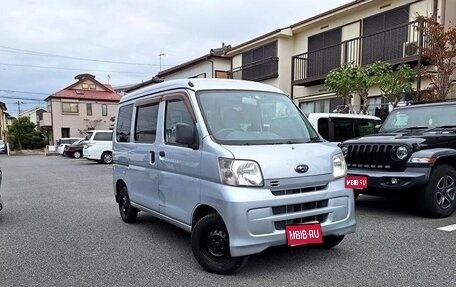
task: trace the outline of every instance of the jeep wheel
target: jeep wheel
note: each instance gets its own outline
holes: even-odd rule
[[[122,186],[119,192],[119,210],[122,220],[127,223],[133,223],[136,221],[138,210],[134,207],[130,205],[130,201],[128,193],[128,190],[126,186]]]
[[[112,158],[112,153],[110,152],[104,152],[101,156],[101,162],[105,164],[111,164],[113,159]]]
[[[232,257],[230,253],[229,244],[229,237],[228,232],[223,221],[218,214],[212,213],[204,217],[197,222],[193,229],[191,236],[192,251],[199,264],[207,271],[212,273],[230,275],[246,263],[248,257]]]
[[[428,182],[425,187],[422,188],[417,198],[419,211],[430,217],[441,218],[450,216],[456,210],[456,191],[455,187],[456,175],[456,171],[452,166],[446,165],[440,165],[435,167],[434,168]]]

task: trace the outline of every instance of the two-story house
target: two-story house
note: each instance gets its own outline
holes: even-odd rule
[[[225,53],[231,49],[231,45],[226,45],[222,42],[222,47],[210,50],[208,54],[202,56],[178,65],[165,70],[161,71],[150,80],[130,87],[125,90],[125,92],[129,93],[140,88],[157,83],[169,80],[177,79],[196,78],[228,78],[228,72],[230,69],[230,58],[225,56]]]
[[[381,60],[396,64],[406,63],[417,69],[424,64],[416,46],[426,44],[426,36],[419,29],[423,23],[417,21],[417,16],[435,16],[439,22],[448,27],[456,25],[456,1],[452,0],[357,0],[284,28],[276,30],[236,46],[227,53],[231,58],[231,78],[259,81],[273,85],[287,92],[304,112],[330,112],[345,103],[324,87],[324,80],[329,71],[346,63],[365,65]],[[379,89],[373,88],[370,92],[369,104],[371,114],[375,108],[385,104]],[[414,86],[418,92],[428,86],[426,79],[418,78]],[[362,103],[355,97],[352,104],[359,107]]]
[[[115,116],[118,103],[122,96],[117,94],[109,84],[103,84],[95,80],[95,75],[85,74],[79,74],[74,78],[78,81],[59,91],[52,94],[45,99],[47,106],[47,112],[39,113],[39,126],[47,131],[50,145],[55,144],[58,139],[68,137],[83,137],[87,130],[102,129],[110,129],[111,125],[111,119]]]
[[[39,115],[46,111],[46,110],[40,107],[34,107],[20,112],[19,117],[28,117],[32,123],[33,123],[37,126],[35,127],[38,128],[39,122]]]

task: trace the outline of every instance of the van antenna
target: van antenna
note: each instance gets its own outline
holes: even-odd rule
[[[194,86],[194,84],[190,81],[189,80],[188,85],[193,88]]]

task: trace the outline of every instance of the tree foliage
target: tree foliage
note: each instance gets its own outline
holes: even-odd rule
[[[449,92],[451,84],[450,80],[452,75],[456,70],[456,27],[454,26],[446,28],[431,17],[419,17],[419,21],[425,24],[418,29],[425,35],[425,40],[422,47],[418,47],[422,56],[433,68],[425,67],[420,71],[422,76],[428,78],[430,81],[430,100],[444,100],[447,96]]]
[[[377,62],[363,66],[356,66],[351,64],[347,64],[339,68],[334,69],[330,71],[326,78],[325,83],[329,90],[345,100],[345,102],[350,103],[354,95],[359,96],[363,103],[361,112],[366,115],[369,107],[368,102],[369,91],[372,87],[377,86],[381,89],[383,98],[384,97],[396,107],[402,95],[413,91],[412,84],[417,74],[408,65],[401,65],[396,69],[389,63],[379,61]],[[350,112],[354,112],[351,104],[349,104]]]
[[[410,66],[406,65],[400,65],[396,70],[392,65],[388,63],[383,62],[378,64],[379,73],[376,75],[375,80],[376,83],[382,92],[382,96],[388,100],[388,102],[392,103],[393,107],[396,107],[402,95],[413,92],[412,84],[415,80],[417,74]]]
[[[46,143],[45,135],[42,132],[35,130],[35,124],[31,122],[28,117],[21,117],[11,125],[8,129],[8,141],[11,148],[16,149],[39,149],[45,147]]]

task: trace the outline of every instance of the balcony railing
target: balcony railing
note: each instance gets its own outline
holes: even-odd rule
[[[273,78],[278,77],[278,65],[279,57],[271,57],[265,59],[241,66],[230,71],[229,75],[231,79],[238,79],[256,81],[260,81]]]
[[[425,43],[423,37],[423,21],[415,21],[405,24],[396,26],[392,28],[373,34],[367,36],[363,36],[344,41],[339,44],[300,54],[292,57],[293,84],[306,86],[315,83],[322,83],[329,71],[342,65],[349,63],[356,65],[366,65],[378,61],[385,61],[395,64],[417,61],[419,57],[419,48]]]

